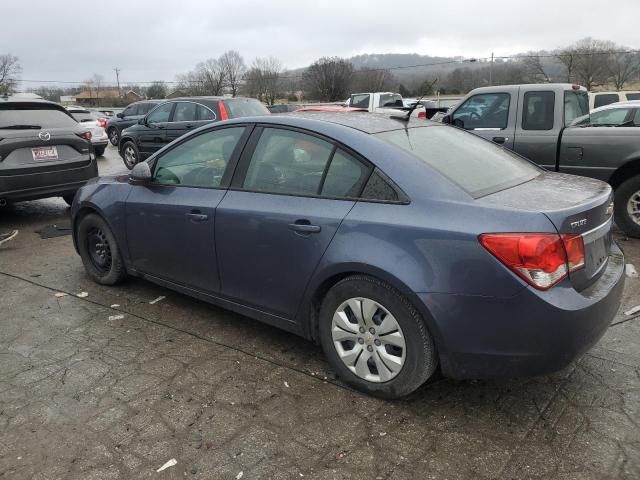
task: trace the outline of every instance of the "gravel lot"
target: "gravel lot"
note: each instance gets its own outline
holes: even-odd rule
[[[460,382],[437,378],[406,400],[390,402],[365,397],[344,387],[329,369],[318,346],[249,319],[140,280],[132,280],[116,288],[100,287],[88,279],[68,236],[43,240],[34,231],[45,225],[68,223],[68,209],[60,198],[20,204],[0,211],[0,229],[20,228],[20,236],[0,249],[0,478],[27,479],[205,478],[210,479],[526,479],[640,479],[640,318],[621,313],[640,303],[640,280],[628,278],[623,307],[603,340],[579,361],[558,374],[530,379]],[[102,174],[125,169],[113,146],[98,160]],[[621,240],[629,261],[640,267],[640,241]],[[155,472],[171,458],[178,462],[159,473]]]

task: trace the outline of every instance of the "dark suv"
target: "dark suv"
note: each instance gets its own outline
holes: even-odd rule
[[[249,116],[269,115],[270,113],[264,105],[256,99],[237,97],[233,98],[219,97],[190,97],[173,99],[158,106],[136,124],[122,132],[119,147],[119,152],[129,170],[137,163],[184,134],[206,124],[227,119]]]
[[[112,145],[117,146],[119,143],[121,132],[125,129],[133,125],[159,104],[165,102],[165,100],[147,100],[145,101],[135,102],[126,107],[123,111],[118,113],[109,119],[106,126],[107,134]]]
[[[48,101],[5,96],[0,98],[0,207],[10,201],[29,200],[48,197],[62,196],[67,203],[71,204],[76,191],[90,179],[98,176],[96,159],[90,142],[91,132],[82,127],[62,106]]]

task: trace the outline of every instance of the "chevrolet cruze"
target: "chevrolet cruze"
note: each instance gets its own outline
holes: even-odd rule
[[[320,342],[331,365],[345,382],[364,392],[394,399],[414,391],[439,369],[445,376],[460,378],[531,375],[560,370],[600,339],[619,307],[624,280],[624,257],[611,237],[611,188],[601,181],[545,171],[513,153],[455,127],[356,112],[344,113],[305,112],[282,116],[241,118],[203,127],[166,146],[127,175],[100,178],[80,189],[72,208],[75,244],[89,275],[101,284],[117,284],[131,274]]]

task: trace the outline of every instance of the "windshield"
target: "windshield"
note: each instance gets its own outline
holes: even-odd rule
[[[44,108],[30,104],[5,104],[0,106],[0,128],[9,128],[13,126],[19,126],[16,128],[25,128],[30,125],[33,128],[49,128],[70,127],[76,125],[76,122],[68,115],[58,109]]]
[[[566,127],[571,125],[576,118],[589,114],[589,101],[587,92],[581,91],[565,91],[564,98],[564,126]]]
[[[403,104],[402,96],[398,94],[380,94],[379,107],[404,107],[404,102]]]
[[[541,170],[529,162],[513,153],[479,137],[461,130],[446,126],[428,126],[389,131],[376,134],[378,138],[393,144],[407,151],[451,180],[475,198],[490,194],[525,182],[539,175]]]
[[[254,116],[269,115],[270,113],[268,109],[263,104],[256,100],[250,99],[229,99],[225,101],[225,105],[229,113],[231,118],[250,116]]]

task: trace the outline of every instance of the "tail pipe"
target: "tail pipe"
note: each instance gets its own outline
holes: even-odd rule
[[[0,198],[0,207],[4,207],[7,206],[7,202],[8,203],[6,199],[4,198]]]

